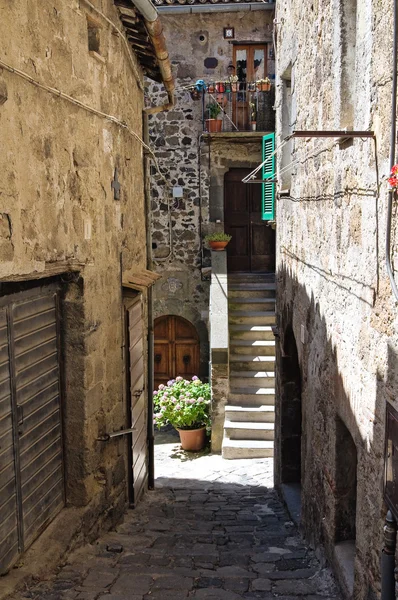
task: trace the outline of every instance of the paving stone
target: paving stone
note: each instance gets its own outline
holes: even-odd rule
[[[271,591],[271,583],[270,579],[260,578],[259,578],[252,581],[252,589],[255,591]]]
[[[79,550],[52,580],[32,587],[23,597],[38,600],[296,600],[341,600],[329,569],[321,568],[312,551],[307,548],[295,527],[290,524],[288,517],[274,490],[266,488],[271,471],[266,460],[225,461],[219,456],[208,455],[186,462],[168,458],[158,466],[160,488],[145,495],[135,511],[128,511],[124,522],[117,530],[103,536],[99,543]],[[125,549],[120,553],[107,551],[106,547],[121,548]],[[9,600],[22,600],[20,595]]]
[[[207,589],[200,589],[194,591],[193,596],[196,600],[241,600],[242,596],[230,591],[220,589],[216,588],[209,588]]]
[[[183,590],[185,589],[190,590],[193,586],[193,579],[174,575],[171,573],[167,576],[161,576],[155,579],[151,591],[158,589],[169,590]]]
[[[318,587],[316,582],[305,580],[293,579],[291,580],[277,581],[274,583],[273,592],[278,595],[289,595],[289,594],[297,596],[298,595],[305,595],[316,594]]]
[[[119,594],[121,595],[129,593],[139,595],[143,595],[149,592],[153,580],[150,575],[139,575],[134,573],[130,571],[129,573],[123,573],[117,580],[111,589],[111,593],[115,595]]]

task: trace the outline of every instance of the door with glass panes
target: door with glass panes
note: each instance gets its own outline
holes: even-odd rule
[[[255,115],[257,100],[257,94],[255,82],[267,76],[267,46],[256,44],[234,45],[233,61],[235,68],[235,73],[238,78],[238,90],[236,93],[236,100],[233,104],[233,113],[234,120],[239,130],[246,130],[250,129],[250,123]]]

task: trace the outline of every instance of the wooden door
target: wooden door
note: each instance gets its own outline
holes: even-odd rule
[[[143,492],[148,473],[147,448],[147,418],[144,363],[144,319],[142,305],[141,294],[130,300],[125,299],[126,315],[127,346],[128,350],[127,357],[127,375],[128,407],[131,411],[131,424],[134,429],[131,438],[131,448],[129,453],[130,471],[130,485],[129,498],[130,504],[135,506],[139,500]]]
[[[161,384],[166,384],[168,380],[173,379],[179,376],[189,379],[198,374],[199,370],[199,339],[195,328],[190,322],[183,318],[171,315],[156,318],[154,325],[154,363],[155,389]]]
[[[267,75],[267,46],[258,44],[247,44],[245,45],[234,45],[233,50],[233,61],[235,68],[235,73],[238,78],[238,91],[233,94],[233,119],[239,130],[249,130],[252,110],[250,105],[256,102],[256,95],[255,86],[249,86],[250,82],[254,84],[258,79],[264,79]]]
[[[249,173],[248,169],[232,169],[225,175],[224,186],[224,210],[225,232],[233,236],[227,247],[228,265],[228,272],[273,272],[275,268],[275,231],[262,220],[261,193],[261,184],[244,184],[241,179]]]

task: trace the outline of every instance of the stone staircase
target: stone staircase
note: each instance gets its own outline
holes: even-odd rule
[[[225,412],[224,434],[222,448],[222,456],[227,459],[242,458],[260,458],[273,456],[275,388],[275,343],[272,327],[275,323],[275,290],[274,275],[266,274],[233,274],[228,276],[229,332],[230,337],[229,358],[230,380],[230,392]]]

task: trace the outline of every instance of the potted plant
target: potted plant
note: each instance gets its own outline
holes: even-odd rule
[[[220,81],[216,83],[216,92],[220,93],[224,93],[225,91],[225,86],[224,82]]]
[[[217,132],[221,132],[222,125],[222,121],[217,118],[221,112],[221,106],[216,102],[210,102],[207,106],[209,117],[206,122],[207,131],[212,133]]]
[[[238,90],[238,76],[236,75],[231,75],[229,79],[231,83],[231,88],[233,92],[239,91]]]
[[[208,92],[210,93],[214,93],[215,91],[215,85],[213,81],[210,81],[208,85]]]
[[[271,89],[271,82],[269,78],[267,76],[266,78],[257,80],[256,82],[256,86],[258,91],[270,91]]]
[[[170,423],[180,434],[182,449],[189,451],[199,451],[206,445],[206,430],[210,430],[211,423],[210,410],[210,385],[203,383],[196,375],[190,381],[179,376],[172,380],[168,381],[167,385],[160,384],[158,390],[154,392],[154,424],[159,428]]]
[[[219,232],[217,233],[210,234],[205,237],[205,241],[209,244],[210,248],[215,251],[223,251],[231,239],[232,236],[223,232]]]
[[[225,83],[225,91],[226,93],[230,93],[232,89],[231,86],[231,81],[229,80],[228,79]]]
[[[251,130],[256,131],[256,124],[257,108],[255,103],[254,102],[250,102],[250,114],[251,118],[250,122],[251,126]]]

